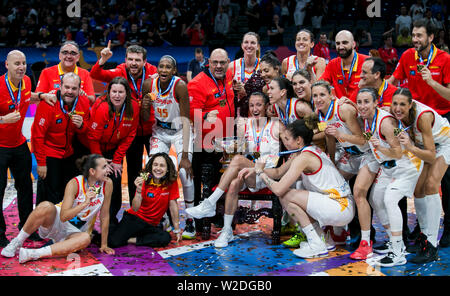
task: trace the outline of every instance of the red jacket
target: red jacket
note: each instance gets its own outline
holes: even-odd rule
[[[130,119],[124,113],[122,119],[119,123],[120,115],[114,116],[109,114],[109,106],[104,97],[101,97],[96,100],[90,111],[90,119],[88,129],[88,138],[90,142],[90,147],[91,153],[102,154],[111,150],[116,149],[114,156],[112,161],[117,164],[122,164],[123,159],[136,134],[139,121],[139,104],[134,100],[132,100],[133,115]],[[115,124],[115,116],[117,120]]]
[[[207,69],[193,78],[188,84],[188,90],[190,102],[190,118],[194,124],[195,131],[199,133],[201,127],[202,137],[196,137],[194,147],[212,148],[212,144],[210,140],[215,137],[233,136],[234,132],[234,122],[229,119],[234,119],[235,115],[234,96],[232,85],[232,71],[227,71],[224,82],[218,80],[219,90]],[[218,110],[217,121],[215,124],[209,124],[203,119],[206,113],[214,110]],[[208,137],[206,144],[204,140],[207,135]],[[199,143],[201,139],[203,144]],[[222,97],[220,95],[222,91]]]
[[[66,112],[62,111],[59,99],[60,95],[60,90],[57,93],[58,100],[53,107],[45,103],[40,103],[37,108],[33,124],[31,130],[31,138],[32,152],[34,152],[38,166],[46,166],[46,157],[65,158],[73,154],[72,140],[75,133],[81,134],[85,134],[87,130],[90,103],[86,96],[80,96],[74,110],[76,114],[83,116],[83,125],[79,129],[70,121],[68,106],[64,105],[63,107]]]
[[[21,145],[27,140],[22,133],[22,127],[30,103],[31,93],[31,81],[29,77],[25,75],[22,81],[21,102],[20,100],[19,111],[21,116],[20,120],[15,123],[5,124],[0,124],[0,147],[13,148]],[[5,75],[0,76],[0,116],[4,116],[14,111],[14,105],[12,100],[10,97],[5,80]],[[12,85],[12,90],[15,98],[17,99],[18,93],[18,89]]]
[[[104,70],[97,62],[91,69],[90,76],[94,79],[108,83],[115,77],[120,76],[126,78],[132,91],[132,95],[133,99],[137,100],[140,108],[142,100],[142,96],[138,96],[138,95],[126,68],[126,63],[119,64],[115,69],[108,70]],[[151,135],[152,131],[152,127],[155,122],[154,115],[154,111],[151,107],[150,119],[146,121],[140,120],[137,132],[137,136]],[[157,72],[157,68],[149,63],[145,63],[145,79],[151,78],[149,77]],[[141,91],[141,84],[142,80],[141,78],[136,81],[137,88]]]

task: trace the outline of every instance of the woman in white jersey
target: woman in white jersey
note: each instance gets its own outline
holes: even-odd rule
[[[224,225],[231,225],[233,215],[237,207],[237,193],[242,190],[244,185],[253,191],[258,191],[265,187],[259,179],[254,175],[248,177],[245,181],[237,180],[237,177],[240,170],[247,167],[254,167],[254,161],[249,159],[261,158],[267,160],[267,165],[273,167],[277,165],[278,157],[267,157],[270,155],[277,155],[280,149],[279,136],[280,129],[284,126],[275,118],[266,117],[265,110],[268,104],[268,97],[262,93],[254,93],[250,96],[249,103],[249,109],[252,116],[246,120],[243,125],[238,126],[238,134],[244,134],[247,141],[249,154],[249,158],[242,155],[238,155],[234,156],[229,166],[223,174],[218,185],[212,194],[199,205],[186,210],[187,213],[198,219],[205,217],[211,217],[215,215],[216,204],[220,197],[228,190],[226,197]],[[224,247],[219,242],[217,247]],[[226,217],[231,215],[231,219]]]
[[[416,263],[425,263],[437,260],[438,257],[437,242],[441,213],[441,199],[439,193],[439,187],[444,174],[450,163],[450,125],[448,121],[431,108],[419,102],[412,99],[412,95],[408,89],[399,89],[394,94],[391,109],[392,114],[401,122],[403,130],[409,129],[400,133],[399,139],[405,150],[413,154],[424,161],[424,167],[415,188],[414,195],[415,208],[419,223],[421,232],[414,245],[408,246],[406,250],[410,253],[416,253],[416,256],[409,261]]]
[[[398,124],[397,120],[390,114],[377,107],[378,94],[376,90],[371,88],[363,88],[357,94],[357,107],[360,115],[364,122],[365,135],[371,150],[371,154],[380,166],[377,176],[370,193],[369,201],[389,237],[389,242],[386,247],[382,247],[376,252],[387,254],[375,263],[381,266],[388,267],[406,264],[405,247],[402,235],[403,221],[398,202],[405,196],[411,197],[423,166],[423,162],[410,153],[404,152],[394,131]],[[360,219],[362,234],[360,246],[350,257],[357,260],[359,256],[371,257],[372,244],[367,237],[367,233],[362,233],[367,229],[370,238],[370,222],[368,228]],[[370,220],[370,208],[368,212],[357,212],[363,217]],[[355,188],[361,176],[358,174]]]
[[[57,205],[47,201],[41,202],[30,215],[19,234],[2,250],[1,254],[6,257],[14,257],[19,250],[19,263],[24,263],[30,260],[36,260],[43,257],[63,256],[87,247],[91,241],[91,234],[98,212],[100,212],[101,230],[101,243],[100,252],[113,255],[115,251],[107,246],[109,222],[109,209],[113,183],[107,176],[107,160],[101,156],[94,153],[77,160],[77,164],[83,174],[70,180],[66,186],[63,202]],[[52,245],[36,249],[27,249],[21,247],[28,236],[38,230],[41,238],[54,240]]]
[[[160,58],[157,69],[158,78],[144,81],[144,106],[147,106],[149,99],[155,111],[155,119],[156,123],[153,127],[152,136],[150,140],[150,150],[149,155],[151,156],[157,153],[169,153],[173,143],[177,156],[180,178],[183,188],[183,194],[185,203],[187,208],[192,207],[194,200],[194,188],[192,166],[193,136],[189,119],[189,98],[186,83],[179,77],[175,75],[177,71],[176,62],[174,58],[168,54]],[[188,239],[195,239],[195,228],[194,221],[191,217],[187,217],[185,229],[183,233],[183,238]],[[144,121],[148,120],[150,116],[150,108],[145,107],[140,110]]]
[[[282,205],[301,227],[307,238],[307,242],[301,243],[300,248],[295,250],[294,254],[302,258],[310,258],[328,256],[328,249],[321,226],[327,225],[336,226],[346,226],[354,217],[354,203],[348,183],[339,173],[327,155],[319,148],[312,143],[313,131],[317,121],[309,118],[298,120],[288,125],[286,129],[281,136],[282,141],[291,153],[289,160],[278,168],[267,168],[264,163],[258,161],[254,169],[246,169],[240,172],[239,176],[244,178],[249,174],[256,173],[273,193],[279,197]],[[301,188],[293,189],[292,185],[296,183],[300,177],[302,184]]]
[[[312,78],[312,82],[314,82],[319,78],[320,78],[324,71],[326,66],[326,62],[324,58],[311,55],[311,51],[313,50],[314,46],[314,37],[313,33],[306,29],[301,29],[296,35],[295,47],[297,51],[295,55],[292,55],[284,59],[282,63],[282,75],[283,75],[290,80],[292,80],[292,76],[294,72],[300,69],[305,69],[310,73]]]
[[[262,90],[263,93],[267,94],[269,87],[269,83],[275,78],[277,78],[281,76],[281,64],[275,53],[272,51],[267,51],[263,56],[260,61],[260,67],[261,77],[264,81],[265,85]]]

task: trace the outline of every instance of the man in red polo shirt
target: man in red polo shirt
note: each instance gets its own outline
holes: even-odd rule
[[[220,160],[223,154],[214,151],[213,139],[231,136],[234,134],[234,119],[235,115],[234,96],[232,85],[232,72],[227,70],[230,61],[227,52],[223,49],[218,48],[212,51],[209,60],[209,66],[201,72],[188,83],[188,91],[190,102],[190,116],[191,120],[194,124],[194,131],[195,135],[194,144],[194,150],[192,162],[192,166],[194,174],[194,185],[195,191],[194,204],[198,205],[202,197],[201,185],[203,182],[203,197],[209,196],[213,185],[218,183],[220,179],[219,173],[221,166]],[[202,223],[196,221],[197,231]]]
[[[327,65],[331,59],[330,54],[329,46],[327,43],[327,37],[326,33],[321,33],[320,36],[319,41],[315,46],[313,51],[313,55],[324,58],[326,62]]]
[[[132,96],[139,104],[139,113],[142,102],[143,83],[147,78],[157,78],[157,68],[147,62],[147,50],[141,46],[133,45],[127,47],[126,51],[125,62],[119,65],[114,69],[106,70],[102,68],[108,60],[112,57],[113,53],[110,48],[111,42],[109,41],[107,46],[101,52],[101,57],[93,67],[90,72],[91,78],[108,83],[115,77],[119,76],[123,77],[127,80],[132,91]],[[134,184],[134,181],[142,169],[142,157],[145,146],[147,153],[150,151],[150,139],[152,132],[152,127],[155,121],[153,108],[152,107],[150,117],[146,122],[140,117],[139,124],[136,135],[126,154],[127,165],[128,185],[130,203],[134,197],[136,188]]]
[[[43,201],[49,201],[55,204],[61,202],[64,196],[65,184],[79,173],[75,167],[74,151],[72,145],[72,140],[75,134],[83,135],[86,139],[87,124],[84,123],[88,120],[90,103],[86,96],[80,96],[80,88],[81,80],[79,76],[73,72],[68,72],[61,77],[61,89],[56,92],[58,100],[54,107],[47,104],[39,104],[35,116],[31,131],[31,139],[32,149],[37,161],[37,172],[39,176],[37,187],[36,205]]]
[[[0,77],[0,247],[6,246],[9,242],[5,236],[6,226],[3,214],[3,209],[2,205],[8,177],[7,172],[9,168],[15,181],[14,185],[17,192],[17,200],[19,215],[19,230],[23,226],[33,209],[33,193],[31,176],[32,164],[31,154],[27,144],[27,140],[22,133],[22,128],[30,102],[36,102],[44,98],[49,101],[54,99],[54,95],[40,93],[38,94],[31,91],[31,80],[26,74],[25,76],[27,65],[25,56],[22,51],[14,50],[8,53],[5,63],[7,73]],[[34,240],[39,238],[35,233],[30,237]]]
[[[439,49],[432,43],[435,35],[436,30],[432,23],[423,18],[413,23],[412,36],[414,47],[407,50],[403,53],[393,74],[388,81],[394,84],[405,79],[408,79],[408,87],[414,99],[432,108],[450,121],[450,55]],[[450,247],[450,168],[448,168],[441,182],[442,196],[442,204],[444,212],[444,231],[439,243],[440,247]]]
[[[358,91],[358,83],[359,83],[362,65],[364,61],[368,56],[357,53],[355,49],[356,44],[352,33],[346,30],[343,30],[337,33],[335,40],[338,57],[330,61],[327,65],[324,72],[320,78],[329,82],[333,86],[336,97],[340,98],[344,96],[350,99],[354,97],[354,93]]]

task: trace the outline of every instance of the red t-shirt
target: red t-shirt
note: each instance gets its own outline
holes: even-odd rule
[[[335,93],[336,97],[340,98],[344,96],[351,99],[355,95],[353,94],[359,90],[358,85],[360,78],[361,70],[363,63],[368,56],[361,54],[357,53],[357,58],[353,67],[352,74],[349,81],[346,80],[342,74],[341,61],[340,57],[333,59],[328,63],[323,74],[322,75],[319,80],[325,80],[329,82],[334,88]],[[349,74],[349,69],[344,69],[344,73],[347,78]]]
[[[378,49],[378,53],[379,52],[381,58],[382,58],[386,65],[386,71],[387,75],[390,75],[392,73],[394,66],[386,61],[391,60],[395,57],[398,61],[398,54],[396,49],[394,48],[388,48],[382,47]]]
[[[414,48],[410,48],[403,53],[393,74],[396,79],[401,81],[408,78],[408,87],[411,92],[414,99],[430,107],[435,110],[441,115],[443,115],[450,112],[450,102],[441,96],[430,86],[422,79],[422,75],[417,70],[417,65],[419,62],[418,54]],[[428,67],[431,73],[432,78],[443,86],[450,84],[450,55],[442,50],[438,49],[433,45],[435,52]]]
[[[60,64],[47,68],[42,71],[37,84],[36,88],[36,92],[41,92],[48,93],[51,91],[55,92],[56,90],[60,89],[61,77],[64,73],[61,68]],[[90,76],[88,71],[84,69],[79,67],[75,67],[74,73],[78,75],[81,79],[81,89],[85,92],[87,96],[95,96],[92,80]]]
[[[328,63],[331,59],[330,55],[330,51],[328,45],[324,45],[320,43],[317,43],[314,48],[313,53],[316,56],[324,58]]]
[[[379,98],[378,99],[378,107],[390,107],[392,103],[392,99],[393,95],[397,89],[398,88],[393,85],[388,83],[384,79],[383,82],[378,91]],[[355,91],[350,99],[351,100],[356,103],[356,99],[357,93]],[[387,86],[385,90],[385,83],[387,83]]]
[[[198,31],[198,30],[190,28],[189,30],[188,28],[187,34],[190,40],[190,45],[193,46],[199,46],[203,45],[203,41],[200,37],[200,33],[201,33],[202,36],[204,36],[204,32],[202,28],[201,31],[201,32]]]
[[[0,147],[13,148],[21,145],[27,140],[22,133],[22,127],[30,103],[31,93],[31,81],[29,77],[25,75],[22,81],[21,92],[21,98],[19,107],[19,111],[21,116],[20,120],[15,123],[5,124],[6,123],[0,124]],[[14,111],[15,107],[8,91],[5,79],[6,74],[0,77],[0,116],[4,116]],[[18,96],[18,89],[13,84],[9,82],[15,99],[16,100]]]
[[[131,207],[127,212],[140,218],[146,222],[154,226],[158,225],[162,218],[164,214],[168,209],[170,200],[175,200],[179,198],[179,191],[178,184],[176,181],[166,186],[148,185],[144,183],[141,190],[142,202],[140,207],[136,213]]]

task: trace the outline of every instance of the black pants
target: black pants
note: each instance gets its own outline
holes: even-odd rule
[[[132,204],[132,201],[135,195],[136,187],[133,183],[138,176],[143,167],[142,166],[142,157],[145,145],[147,153],[149,153],[150,145],[149,143],[151,135],[145,136],[136,136],[127,151],[126,155],[127,165],[128,185],[130,205]]]
[[[44,201],[48,201],[57,204],[63,200],[65,188],[69,180],[79,174],[78,170],[76,168],[74,155],[69,157],[60,159],[61,158],[46,157],[47,174],[45,180],[39,177],[37,184],[36,205]]]
[[[29,215],[33,209],[33,192],[31,175],[32,165],[32,157],[26,142],[23,144],[14,148],[6,148],[0,147],[0,234],[4,234],[6,230],[6,225],[3,213],[3,207],[2,207],[4,195],[7,183],[7,170],[9,168],[14,179],[14,186],[17,191],[17,197],[19,217],[20,220],[19,227],[20,228],[24,225]]]
[[[443,224],[445,228],[450,229],[450,201],[449,203],[450,195],[450,165],[449,167],[446,171],[441,182],[442,198],[442,203],[444,214]],[[445,117],[450,123],[450,112],[442,116]]]
[[[118,222],[117,215],[121,208],[122,204],[122,175],[119,175],[115,176],[114,172],[107,176],[112,180],[113,185],[113,189],[111,197],[110,210],[110,224],[116,224],[117,226]],[[108,159],[113,159],[116,149],[115,149],[102,153],[104,157]]]
[[[138,246],[161,247],[167,246],[170,243],[171,237],[169,233],[158,226],[154,226],[145,222],[145,221],[138,217],[127,212],[124,212],[123,217],[119,224],[115,228],[114,226],[110,227],[110,232],[108,236],[108,246],[115,248],[126,245],[129,238],[133,237],[137,237],[136,244]]]

